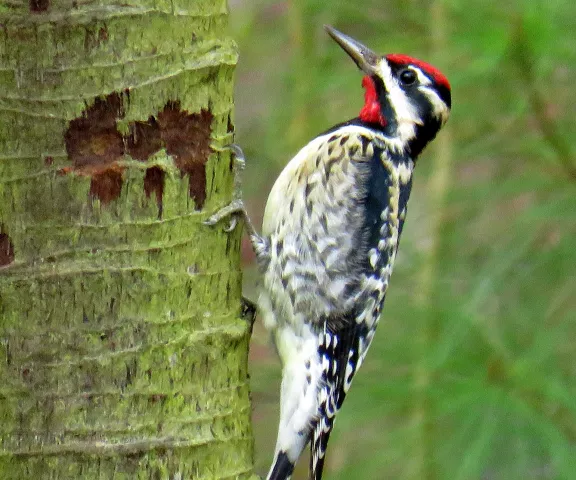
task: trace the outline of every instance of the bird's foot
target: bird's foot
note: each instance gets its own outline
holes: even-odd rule
[[[232,232],[236,227],[238,223],[238,219],[242,218],[246,221],[248,218],[241,195],[242,181],[241,175],[246,163],[244,154],[240,146],[234,143],[228,146],[232,153],[233,157],[234,185],[234,200],[229,204],[212,215],[202,223],[209,226],[214,226],[226,217],[230,217],[230,224],[223,230],[228,233]]]
[[[230,218],[230,224],[223,230],[228,233],[232,232],[236,227],[238,223],[238,218],[246,218],[247,214],[242,200],[238,198],[216,212],[203,222],[206,226],[214,226],[224,219],[228,217]]]

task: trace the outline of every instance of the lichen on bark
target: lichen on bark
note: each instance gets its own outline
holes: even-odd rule
[[[229,234],[202,226],[203,218],[231,199],[233,185],[229,152],[224,148],[231,140],[232,86],[236,52],[233,41],[225,35],[227,12],[225,0],[111,2],[91,3],[50,0],[0,3],[0,22],[3,40],[0,44],[0,163],[0,478],[101,479],[250,478],[253,452],[247,375],[249,324],[240,317],[241,275],[239,267],[240,230]]]

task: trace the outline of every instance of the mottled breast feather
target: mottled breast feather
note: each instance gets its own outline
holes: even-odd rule
[[[265,321],[270,327],[278,321],[298,325],[297,316],[306,314],[307,320],[323,328],[327,321],[330,328],[337,329],[351,322],[368,303],[380,304],[387,286],[403,220],[402,213],[408,196],[413,165],[412,160],[386,150],[383,133],[358,125],[348,125],[314,139],[293,158],[278,178],[270,194],[265,214],[263,232],[270,244],[270,261],[264,275],[265,290],[261,304],[265,314]],[[266,315],[267,306],[274,311],[274,318]]]

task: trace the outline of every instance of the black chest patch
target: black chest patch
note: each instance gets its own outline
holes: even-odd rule
[[[410,160],[405,157],[389,157],[389,153],[375,146],[373,156],[367,164],[364,204],[365,221],[364,226],[364,235],[365,241],[363,251],[364,258],[363,269],[368,274],[373,275],[390,262],[392,253],[396,250],[397,244],[391,249],[387,242],[396,232],[399,238],[404,222],[404,217],[412,183],[411,177],[405,185],[399,181],[394,186],[394,176],[398,176],[398,169],[401,162],[407,164]],[[387,163],[383,162],[383,156]]]
[[[365,207],[366,217],[365,228],[367,239],[367,244],[368,250],[377,247],[379,241],[382,237],[380,231],[382,224],[381,216],[383,211],[388,208],[391,200],[389,191],[392,181],[390,174],[383,164],[380,158],[383,152],[382,149],[376,148],[374,151],[374,155],[370,161],[369,167],[370,171],[367,186],[365,202]]]

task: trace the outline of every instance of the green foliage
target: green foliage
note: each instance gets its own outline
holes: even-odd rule
[[[383,319],[371,352],[338,419],[327,461],[328,478],[463,479],[568,479],[576,477],[576,387],[574,366],[576,329],[576,170],[573,78],[576,74],[575,5],[571,0],[492,2],[476,0],[360,2],[307,0],[238,2],[231,18],[241,36],[237,99],[238,140],[248,154],[247,194],[254,217],[260,214],[273,179],[291,155],[318,132],[357,114],[362,102],[360,76],[353,65],[322,31],[322,24],[329,22],[381,52],[402,51],[437,64],[448,75],[453,87],[453,114],[448,128],[420,160],[406,228]],[[262,354],[266,334],[256,329],[252,369],[257,443],[257,466],[264,471],[273,454],[277,397],[269,392],[279,383],[279,367],[273,361],[274,353]],[[305,478],[306,461],[301,462],[296,478]]]

